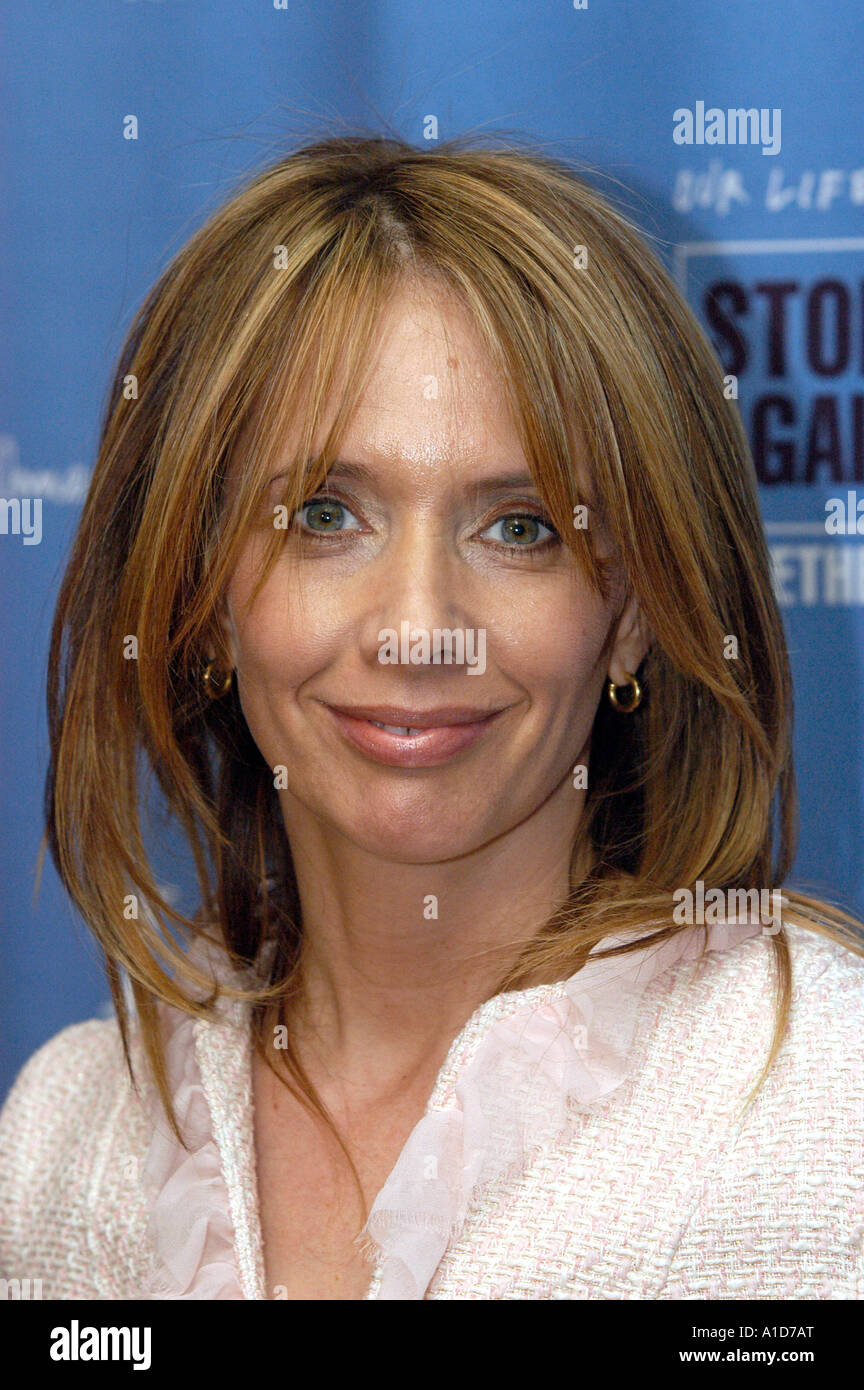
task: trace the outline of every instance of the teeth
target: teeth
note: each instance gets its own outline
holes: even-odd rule
[[[391,733],[403,736],[410,736],[412,731],[410,727],[404,726],[389,726],[377,721],[370,721],[377,727]],[[414,731],[419,733],[419,730]]]

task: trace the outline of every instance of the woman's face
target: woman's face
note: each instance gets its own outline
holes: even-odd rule
[[[287,832],[309,812],[320,825],[372,853],[402,862],[438,862],[474,851],[546,809],[552,800],[577,808],[571,769],[588,758],[586,744],[606,676],[636,669],[645,651],[631,604],[619,623],[620,599],[607,605],[591,591],[546,518],[504,399],[470,320],[452,299],[412,289],[394,293],[383,319],[375,368],[325,488],[297,514],[305,538],[301,555],[291,536],[253,606],[247,606],[268,537],[250,535],[227,590],[224,627],[242,705],[251,733],[270,767],[284,769],[280,796]],[[602,653],[614,622],[613,647]],[[281,493],[274,473],[272,505]]]

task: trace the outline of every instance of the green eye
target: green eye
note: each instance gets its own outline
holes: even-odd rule
[[[554,529],[539,516],[531,514],[512,513],[498,519],[483,534],[485,535],[499,527],[503,529],[500,535],[489,537],[499,544],[504,544],[514,548],[524,548],[543,543],[557,534]],[[547,534],[540,535],[541,530]]]
[[[320,535],[337,533],[350,529],[360,529],[359,523],[352,526],[346,522],[346,518],[352,518],[356,524],[357,520],[353,513],[335,498],[323,496],[311,500],[298,510],[295,518],[299,523],[301,528]]]

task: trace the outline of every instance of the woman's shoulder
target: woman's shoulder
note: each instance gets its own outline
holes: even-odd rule
[[[18,1073],[0,1113],[0,1148],[7,1135],[32,1128],[42,1134],[70,1111],[78,1109],[82,1101],[98,1105],[107,1101],[125,1068],[120,1032],[116,1017],[96,1018],[69,1025],[43,1043],[29,1058]]]
[[[838,1034],[862,1036],[864,1028],[864,931],[859,941],[860,953],[840,941],[825,936],[811,928],[791,923],[784,928],[789,945],[793,977],[793,1001],[799,1004],[803,1013],[815,1018],[819,1014],[831,1022]]]
[[[132,1095],[117,1019],[96,1018],[67,1026],[44,1043],[21,1068],[0,1113],[0,1198],[7,1198],[10,1186],[32,1189],[51,1182],[80,1151],[93,1151],[100,1133],[121,1102]]]
[[[802,1024],[815,1021],[818,1016],[828,1016],[841,1032],[860,1034],[864,1026],[864,931],[860,943],[861,954],[838,940],[799,922],[785,921],[781,930],[788,949],[791,974],[790,1016],[798,1018]],[[675,993],[692,1008],[704,1008],[719,1028],[734,1015],[765,1014],[764,1006],[778,970],[774,934],[765,930],[725,949],[709,951],[694,967],[688,960],[676,966],[671,974]]]
[[[90,1282],[93,1260],[89,1226],[94,1196],[116,1191],[121,1206],[126,1205],[128,1222],[138,1219],[137,1172],[146,1135],[146,1116],[130,1080],[116,1018],[93,1019],[66,1027],[43,1044],[22,1067],[0,1112],[0,1276],[15,1277],[28,1272],[47,1281],[45,1297],[95,1296]]]
[[[661,1025],[649,1059],[653,1109],[661,1108],[677,1134],[686,1132],[702,1157],[663,1298],[691,1298],[695,1288],[705,1297],[861,1297],[864,1290],[862,1133],[864,1129],[864,956],[802,925],[784,923],[792,976],[787,1020],[774,1060],[762,1078],[772,1047],[777,1013],[772,936],[757,935],[728,950],[709,954],[696,978],[682,974],[673,983],[674,1006],[668,1031]]]
[[[864,1122],[864,957],[837,940],[788,920],[782,926],[789,953],[791,984],[783,1012],[773,935],[757,934],[726,949],[708,952],[700,961],[679,963],[652,988],[653,1001],[645,1018],[642,1052],[648,1082],[671,1108],[688,1106],[693,1095],[718,1132],[761,1134],[764,1142],[780,1142],[804,1153],[821,1136],[832,1153],[860,1163],[860,1137]],[[751,1093],[754,1097],[739,1132],[732,1120]],[[778,1023],[782,1025],[770,1066],[762,1077],[778,1036]]]
[[[653,1078],[683,1100],[695,1087],[708,1109],[713,1096],[719,1113],[724,1112],[731,1096],[744,1097],[755,1084],[771,1052],[778,1020],[783,1023],[780,1043],[753,1113],[764,1118],[773,1105],[802,1121],[824,1107],[826,1093],[844,1099],[835,1101],[835,1112],[844,1111],[850,1124],[857,1113],[864,1122],[864,957],[844,944],[796,922],[785,921],[782,928],[789,955],[791,985],[781,1019],[777,989],[780,980],[774,936],[765,931],[724,949],[710,950],[700,959],[680,961],[648,987],[642,1019],[642,1054]],[[681,1059],[674,1076],[669,1074],[669,1056]]]

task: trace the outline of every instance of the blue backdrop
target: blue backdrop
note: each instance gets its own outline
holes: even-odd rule
[[[575,0],[459,0],[85,0],[5,1],[2,67],[2,383],[0,387],[0,605],[2,1017],[0,1021],[0,1096],[34,1048],[65,1025],[103,1011],[107,996],[95,946],[68,903],[49,863],[33,900],[47,744],[43,694],[48,632],[58,584],[95,454],[98,420],[112,365],[133,312],[170,256],[240,179],[328,121],[391,129],[421,147],[471,130],[512,130],[596,168],[600,184],[637,221],[676,277],[719,352],[753,443],[795,677],[802,833],[794,880],[864,911],[864,875],[861,868],[864,545],[857,535],[826,531],[826,501],[864,493],[864,87],[861,80],[864,12],[858,0],[818,5],[809,0]],[[161,878],[189,903],[189,866],[166,845],[159,848]],[[127,139],[129,115],[138,117],[137,139]]]

